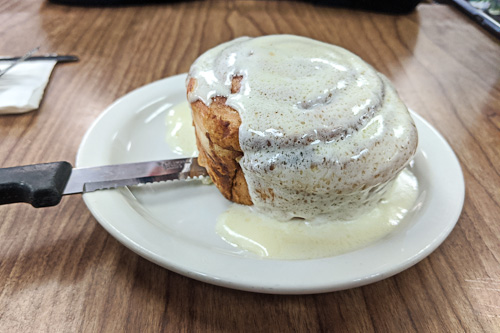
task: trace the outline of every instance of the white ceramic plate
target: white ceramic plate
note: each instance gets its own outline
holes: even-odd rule
[[[143,257],[168,269],[201,281],[231,288],[265,293],[300,294],[327,292],[360,286],[389,277],[413,265],[424,258],[440,245],[452,230],[460,215],[464,198],[464,181],[460,166],[453,152],[441,135],[419,116],[413,113],[419,132],[419,147],[412,168],[418,179],[420,188],[419,198],[413,210],[395,232],[377,242],[358,250],[333,257],[310,260],[277,260],[263,259],[229,245],[215,233],[216,219],[229,205],[214,186],[203,185],[198,182],[172,182],[88,193],[83,196],[88,208],[104,228],[124,245]],[[185,75],[179,75],[155,82],[133,91],[111,105],[93,124],[82,141],[77,158],[77,167],[173,158],[178,158],[166,144],[166,112],[170,106],[185,101]]]

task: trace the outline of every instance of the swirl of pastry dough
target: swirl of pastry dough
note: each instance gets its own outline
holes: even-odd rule
[[[280,220],[287,220],[298,217],[313,220],[317,215],[329,214],[338,219],[351,219],[367,210],[380,200],[393,180],[413,156],[417,146],[417,132],[408,110],[387,78],[354,54],[342,48],[303,37],[287,35],[273,35],[255,38],[242,37],[220,45],[201,55],[192,66],[188,78],[188,99],[191,103],[201,160],[220,189],[225,186],[233,191],[238,185],[243,193],[247,192],[256,208]],[[225,112],[236,111],[241,123],[237,122],[237,145],[225,143],[224,135],[216,135],[217,126],[225,127]],[[218,155],[226,149],[238,153],[230,156],[236,166],[229,180],[225,179],[221,165],[227,162]],[[205,119],[217,119],[218,125],[211,126]],[[236,178],[240,167],[245,181]],[[239,201],[225,194],[232,201],[249,204],[248,200]],[[226,120],[231,126],[236,121]],[[214,137],[220,137],[214,144]]]

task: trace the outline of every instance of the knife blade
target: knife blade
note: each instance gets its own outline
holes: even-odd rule
[[[171,180],[185,180],[208,176],[206,169],[200,166],[196,158],[184,158],[179,159],[152,161],[81,168],[74,168],[66,161],[5,168],[0,169],[0,205],[21,202],[29,203],[36,208],[54,206],[59,203],[63,195],[92,192],[99,190]]]

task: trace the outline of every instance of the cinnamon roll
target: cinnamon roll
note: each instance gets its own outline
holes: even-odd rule
[[[256,38],[242,37],[220,45],[202,54],[192,65],[187,80],[187,97],[191,105],[199,155],[199,163],[206,167],[214,183],[228,200],[247,205],[254,205],[256,209],[279,220],[289,220],[293,218],[313,219],[317,216],[327,214],[339,219],[351,219],[371,208],[380,200],[395,178],[411,159],[417,148],[417,131],[411,116],[389,80],[357,56],[343,48],[307,38],[289,35],[272,35]]]

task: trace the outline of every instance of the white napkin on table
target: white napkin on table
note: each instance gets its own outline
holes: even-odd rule
[[[38,61],[25,61],[18,64],[0,77],[0,114],[14,114],[27,112],[38,108],[43,96],[45,88],[49,80],[52,71],[57,61],[53,60],[42,60]],[[10,65],[10,62],[0,62],[0,70]]]

